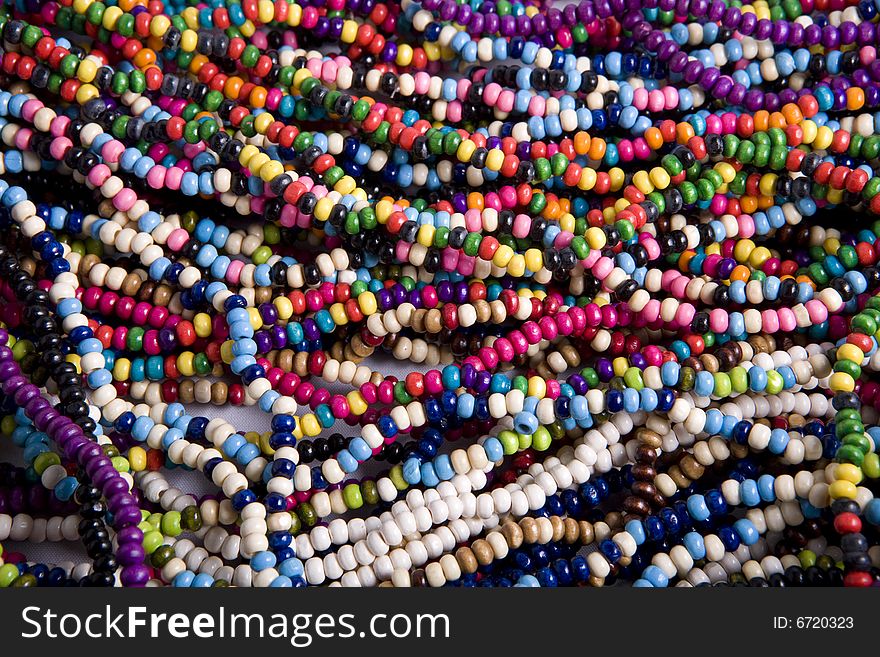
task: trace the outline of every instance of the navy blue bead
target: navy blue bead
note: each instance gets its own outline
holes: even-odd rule
[[[233,495],[231,501],[234,508],[239,511],[245,508],[247,505],[257,501],[257,498],[253,491],[246,489],[238,492]]]

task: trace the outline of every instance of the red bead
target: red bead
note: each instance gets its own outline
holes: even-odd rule
[[[861,531],[862,523],[859,517],[855,513],[846,512],[835,517],[834,522],[834,529],[840,534],[856,533]]]

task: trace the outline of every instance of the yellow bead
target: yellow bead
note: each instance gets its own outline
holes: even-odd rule
[[[476,144],[469,139],[464,139],[460,144],[457,150],[456,155],[460,162],[465,163],[470,163],[472,156],[476,149]]]
[[[350,176],[345,175],[333,186],[335,191],[343,195],[351,194],[357,187],[356,181]]]
[[[358,305],[362,313],[367,316],[377,313],[378,304],[374,293],[370,291],[365,291],[358,296],[357,299]]]
[[[278,296],[273,302],[279,317],[282,320],[288,320],[293,314],[293,305],[289,298],[285,296]]]
[[[382,199],[376,205],[375,210],[378,222],[384,224],[385,224],[390,216],[394,211],[393,205],[390,201]]]
[[[287,24],[292,27],[296,27],[301,23],[302,15],[302,6],[294,3],[289,5],[289,8],[287,18]]]
[[[234,343],[232,340],[227,340],[221,345],[220,352],[222,361],[227,364],[230,364],[234,358],[232,351],[232,347]]]
[[[582,170],[581,177],[578,183],[578,188],[584,191],[589,191],[595,186],[597,179],[596,171],[585,166]]]
[[[91,84],[84,84],[76,91],[76,100],[81,106],[93,99],[99,97],[100,94],[97,88]]]
[[[291,86],[296,93],[299,93],[300,87],[304,81],[312,76],[311,72],[306,68],[302,68],[297,70],[294,74],[292,84]]]
[[[617,357],[612,361],[612,365],[615,376],[623,377],[629,367],[627,359],[622,357]]]
[[[395,60],[398,66],[407,66],[411,64],[413,57],[413,51],[412,47],[405,43],[398,43],[398,52]]]
[[[358,29],[358,24],[352,20],[347,20],[343,22],[342,31],[340,37],[342,42],[350,44],[356,40]]]
[[[275,121],[275,117],[268,112],[263,112],[256,117],[254,121],[254,129],[260,134],[265,134],[269,128]],[[283,171],[283,165],[279,162],[278,164],[282,166],[282,173]]]
[[[187,29],[181,33],[181,42],[180,46],[183,51],[188,53],[193,52],[196,50],[198,42],[198,34],[195,30]]]
[[[543,266],[543,257],[541,251],[538,249],[533,248],[528,250],[524,253],[526,268],[533,272],[538,272]]]
[[[856,485],[849,481],[845,480],[838,480],[829,485],[828,491],[829,495],[832,499],[855,499],[857,495],[857,489]]]
[[[111,31],[115,29],[118,20],[124,12],[118,7],[113,6],[106,8],[102,17],[102,26],[106,29]]]
[[[126,358],[117,358],[114,363],[113,372],[113,377],[115,381],[129,381],[131,370],[131,361]]]
[[[507,266],[508,274],[513,277],[523,277],[525,270],[525,258],[520,254],[514,254]]]
[[[720,162],[715,165],[716,172],[720,174],[725,184],[732,182],[736,176],[736,170],[733,166],[726,162]]]
[[[832,255],[836,254],[839,249],[841,245],[839,240],[835,238],[827,238],[824,242],[822,246],[826,253],[827,254]]]
[[[164,36],[171,26],[171,21],[169,17],[163,14],[157,14],[151,19],[149,28],[151,36],[160,37]]]
[[[602,229],[594,226],[589,228],[586,232],[585,238],[589,246],[592,250],[600,250],[604,248],[607,242],[606,235]]]
[[[258,153],[249,159],[247,166],[253,175],[258,176],[263,165],[271,161],[271,159],[266,153]]]
[[[258,309],[253,307],[247,309],[249,320],[250,325],[255,331],[260,329],[263,325],[263,320]]]
[[[775,174],[769,173],[762,176],[759,181],[759,191],[766,196],[772,196],[775,192],[778,176]]]
[[[833,392],[851,392],[854,390],[855,384],[853,377],[847,373],[841,372],[834,372],[829,379],[829,386]]]
[[[833,132],[828,126],[822,126],[818,128],[817,133],[812,145],[814,149],[825,150],[830,146],[833,140]]]
[[[199,11],[194,7],[188,7],[181,12],[181,16],[184,20],[188,28],[195,30],[199,28]]]
[[[356,417],[364,414],[368,410],[368,406],[362,395],[359,391],[355,390],[350,392],[345,396],[349,404],[350,410]]]
[[[274,18],[275,9],[274,8],[274,3],[269,0],[260,0],[258,4],[258,18],[261,23],[266,24],[272,22]]]
[[[667,188],[670,183],[670,177],[667,171],[661,167],[653,167],[649,173],[650,179],[655,188],[662,190]]]
[[[546,396],[546,382],[543,378],[536,376],[528,378],[528,396],[535,397],[542,399]]]
[[[206,338],[212,336],[212,330],[211,317],[205,313],[197,313],[193,320],[194,327],[197,337]]]
[[[65,360],[75,366],[77,373],[81,373],[80,361],[81,359],[79,355],[71,353],[65,356]]]
[[[176,362],[177,368],[181,375],[186,376],[191,376],[195,374],[194,363],[194,354],[190,351],[183,351],[177,358]]]
[[[500,171],[504,160],[504,153],[500,149],[494,148],[488,151],[486,159],[486,167],[495,172]]]
[[[864,353],[856,346],[845,342],[844,344],[837,348],[837,360],[847,360],[855,363],[861,365],[864,358]]]
[[[346,325],[350,322],[344,306],[342,303],[333,303],[328,310],[335,324],[338,326]]]
[[[325,221],[329,218],[330,213],[335,204],[333,200],[328,196],[323,196],[317,203],[313,212],[315,217],[316,217],[320,220]]]
[[[800,124],[804,134],[804,144],[810,145],[814,142],[817,135],[818,127],[814,121],[810,120],[805,120]]]
[[[747,262],[749,256],[755,248],[755,243],[749,239],[739,240],[734,248],[734,257],[738,262],[743,263]]]
[[[246,144],[242,149],[239,156],[239,164],[244,167],[247,167],[251,159],[261,154],[258,148],[252,144]]]
[[[434,227],[428,224],[424,224],[419,227],[417,234],[416,241],[421,245],[430,248],[433,244],[435,233],[436,232]]]
[[[311,437],[318,436],[321,432],[321,427],[320,423],[315,415],[311,413],[308,413],[301,417],[301,424],[304,435]]]
[[[640,170],[633,174],[632,182],[640,192],[646,195],[654,191],[654,186],[647,171]]]
[[[623,188],[626,180],[626,173],[619,167],[612,167],[608,172],[610,183],[610,191],[616,192]]]
[[[141,446],[133,446],[128,452],[127,456],[131,469],[135,472],[139,472],[145,470],[147,466],[147,453]]]
[[[513,249],[507,245],[501,245],[493,257],[492,263],[496,266],[502,268],[507,267],[514,255]]]
[[[256,31],[256,27],[254,23],[250,20],[246,20],[239,28],[239,30],[244,37],[248,38],[252,36]]]
[[[770,250],[763,246],[759,246],[753,251],[749,257],[748,261],[750,266],[756,269],[761,268],[764,263],[772,256]]]
[[[853,464],[847,463],[842,463],[837,465],[834,475],[837,479],[847,481],[857,485],[863,480],[863,474],[860,468]]]

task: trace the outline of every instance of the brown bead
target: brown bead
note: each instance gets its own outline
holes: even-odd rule
[[[579,521],[580,536],[581,544],[589,544],[593,543],[595,536],[594,530],[592,524],[586,521]]]
[[[642,445],[654,449],[659,449],[662,445],[662,439],[660,435],[653,431],[646,428],[641,428],[636,431],[636,436]]]
[[[308,362],[309,352],[297,352],[293,364],[293,370],[298,376],[303,377],[307,376],[309,374],[308,369]]]
[[[714,374],[718,372],[720,368],[719,361],[714,355],[707,353],[703,353],[700,357],[700,361],[706,371]]]
[[[294,352],[289,349],[284,349],[279,352],[276,364],[276,366],[286,372],[292,371],[293,365]]]
[[[503,535],[511,549],[518,549],[522,544],[524,539],[522,530],[518,524],[512,521],[506,521],[503,525],[501,529]]]
[[[215,405],[221,405],[225,404],[228,398],[228,388],[226,382],[218,381],[211,384],[211,402]]]
[[[442,312],[436,309],[430,309],[425,317],[425,327],[427,332],[433,335],[439,333],[442,329]]]
[[[272,289],[269,287],[261,287],[263,286],[255,288],[255,304],[271,303],[272,299]]]
[[[632,467],[631,472],[632,476],[638,481],[653,481],[657,474],[656,469],[650,465],[643,463],[635,463]]]
[[[428,583],[426,575],[423,569],[420,568],[413,571],[411,577],[413,587],[422,588],[427,587]]]
[[[593,587],[600,587],[604,586],[604,578],[601,578],[595,575],[590,575],[588,579],[589,585]]]
[[[479,565],[486,566],[492,563],[495,559],[494,551],[489,543],[484,539],[478,539],[472,543],[471,548]]]
[[[130,273],[124,277],[120,290],[125,296],[134,297],[141,287],[142,281],[138,274]]]
[[[608,513],[605,519],[606,524],[613,529],[621,529],[623,526],[623,515],[617,511],[613,511]]]
[[[581,358],[576,348],[569,344],[565,344],[560,348],[560,352],[568,365],[571,367],[578,367],[581,363]]]
[[[471,548],[464,546],[455,551],[455,556],[459,566],[464,574],[472,574],[476,572],[479,565],[474,553]]]
[[[564,536],[565,530],[564,524],[561,518],[557,516],[551,516],[550,520],[553,530],[552,540],[555,542],[559,542],[562,538]]]
[[[647,501],[633,495],[630,495],[624,500],[623,507],[626,513],[639,516],[644,517],[650,514],[650,506]]]
[[[157,284],[153,281],[147,281],[143,282],[140,286],[135,297],[138,302],[149,302],[152,298],[154,292],[157,286]]]
[[[571,544],[575,543],[579,537],[579,530],[578,523],[572,518],[567,517],[563,520],[565,529],[564,536],[565,543]]]
[[[643,499],[648,500],[652,498],[657,492],[655,487],[652,483],[645,481],[637,481],[632,484],[631,490],[633,494]]]
[[[179,385],[178,394],[180,402],[185,404],[194,402],[194,389],[195,385],[192,379],[183,379]]]
[[[742,445],[733,441],[728,444],[732,457],[736,459],[740,459],[744,458],[748,455],[749,451],[748,445]]]
[[[639,445],[636,450],[635,459],[638,462],[642,463],[653,464],[657,459],[657,454],[654,448],[643,445]]]
[[[168,306],[173,296],[173,291],[168,285],[160,284],[154,289],[152,300],[155,305],[166,307]]]
[[[519,523],[523,533],[524,541],[527,544],[533,544],[537,542],[540,534],[537,523],[533,518],[528,517],[522,519]]]
[[[414,331],[422,334],[426,332],[425,323],[425,318],[427,314],[427,309],[421,308],[416,310],[413,314],[411,326]]]
[[[695,357],[692,356],[685,359],[682,363],[682,367],[688,367],[692,369],[697,373],[703,371],[704,368],[702,363]]]
[[[688,454],[679,462],[679,466],[684,474],[689,478],[693,480],[699,479],[705,473],[705,467],[700,464],[692,455]]]
[[[677,465],[673,465],[668,470],[668,474],[680,489],[687,488],[692,482],[685,476]]]

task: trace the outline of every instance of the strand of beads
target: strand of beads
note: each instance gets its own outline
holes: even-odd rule
[[[205,0],[0,2],[0,389],[1,431],[12,461],[0,469],[0,586],[522,586],[875,585],[880,579],[880,454],[880,299],[880,169],[877,2],[687,0],[470,3],[447,0]],[[89,560],[29,561],[28,543],[80,540]],[[247,408],[245,426],[231,422],[228,405]]]

